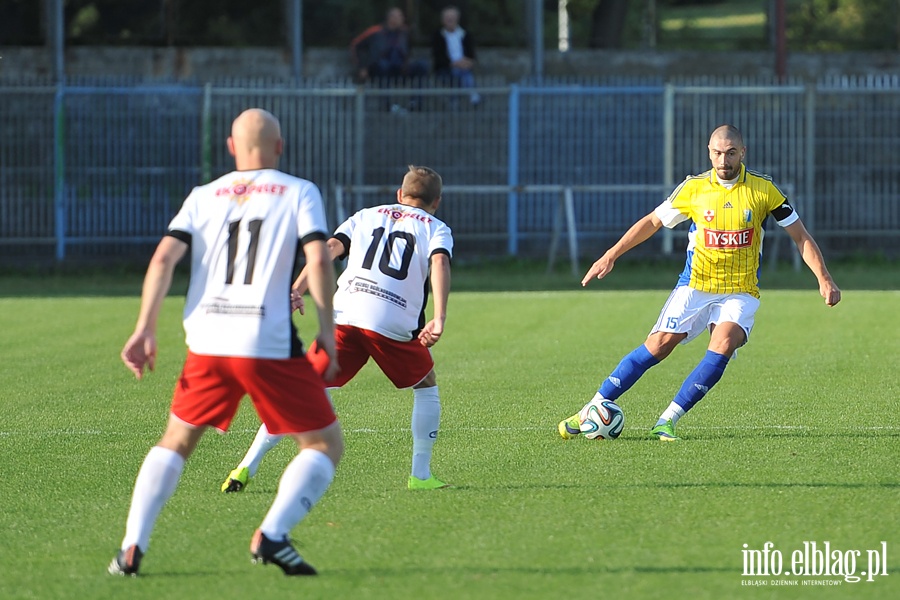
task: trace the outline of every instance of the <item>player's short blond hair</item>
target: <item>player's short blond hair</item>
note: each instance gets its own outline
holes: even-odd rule
[[[433,204],[437,199],[441,197],[442,189],[442,178],[438,173],[429,167],[409,165],[409,171],[404,175],[401,191],[403,197],[415,198],[428,205]]]

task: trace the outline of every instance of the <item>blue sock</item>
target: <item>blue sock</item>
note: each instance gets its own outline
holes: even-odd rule
[[[660,362],[649,351],[643,343],[623,358],[607,379],[603,381],[598,391],[605,399],[615,401],[622,394],[632,387],[647,370]]]
[[[729,357],[708,350],[702,360],[688,376],[674,399],[674,403],[680,406],[685,413],[704,397],[713,386],[720,380],[729,360]]]

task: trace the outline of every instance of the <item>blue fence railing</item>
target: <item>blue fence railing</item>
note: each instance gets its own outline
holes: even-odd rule
[[[286,141],[282,169],[319,183],[332,221],[336,219],[335,190],[398,184],[408,164],[426,164],[440,171],[446,183],[465,191],[448,195],[441,215],[463,238],[463,253],[533,255],[545,253],[559,200],[558,192],[533,192],[541,186],[571,187],[578,237],[598,244],[616,237],[635,220],[653,208],[683,176],[707,169],[706,140],[713,127],[729,121],[743,130],[748,147],[747,165],[795,191],[794,202],[828,254],[897,253],[900,229],[900,107],[900,77],[842,78],[783,84],[754,80],[653,82],[547,81],[511,85],[482,79],[479,104],[470,104],[468,91],[429,85],[374,89],[343,82],[294,84],[235,80],[218,86],[82,80],[59,87],[35,81],[4,81],[0,89],[0,163],[6,184],[0,188],[0,247],[5,255],[69,258],[128,254],[128,248],[156,242],[191,187],[233,168],[224,144],[233,118],[250,105],[266,108],[280,117]],[[519,193],[519,186],[533,186],[529,194]]]

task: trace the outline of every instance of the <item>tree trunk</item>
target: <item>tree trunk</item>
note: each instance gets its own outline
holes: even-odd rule
[[[623,31],[627,14],[628,0],[600,0],[592,14],[589,47],[594,48],[608,49],[621,48],[623,39]]]

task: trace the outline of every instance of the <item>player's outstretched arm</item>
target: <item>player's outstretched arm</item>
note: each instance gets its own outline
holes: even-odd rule
[[[586,286],[593,278],[602,279],[611,272],[617,259],[632,248],[644,242],[660,229],[662,223],[654,213],[650,213],[635,223],[620,239],[616,244],[612,247],[591,266],[581,281],[582,286]]]
[[[841,292],[828,271],[821,251],[814,239],[799,219],[784,228],[796,245],[804,261],[816,277],[819,285],[819,292],[828,306],[835,306],[841,299]]]
[[[291,291],[291,310],[299,311],[301,315],[305,315],[305,304],[303,298],[308,289],[308,282],[307,284],[308,273],[305,265],[294,282]],[[333,261],[346,253],[345,246],[339,239],[332,237],[327,242],[328,251]]]
[[[159,313],[164,299],[170,288],[175,267],[187,251],[187,244],[171,236],[166,236],[159,244],[149,264],[143,284],[141,306],[134,332],[126,343],[121,353],[122,360],[138,379],[142,378],[145,365],[150,370],[154,370],[157,347],[155,333]]]
[[[433,318],[425,326],[419,334],[418,338],[421,344],[430,348],[438,342],[443,332],[446,319],[451,280],[450,259],[446,254],[438,253],[431,256],[431,274],[430,278],[432,293],[434,297]]]
[[[308,282],[309,291],[316,306],[319,323],[318,346],[321,351],[325,351],[329,359],[329,365],[322,376],[326,381],[334,378],[340,370],[337,358],[335,339],[335,327],[333,311],[333,297],[335,286],[334,265],[325,242],[321,240],[307,242],[303,247],[306,259],[306,265],[304,269],[307,273],[306,281]]]

